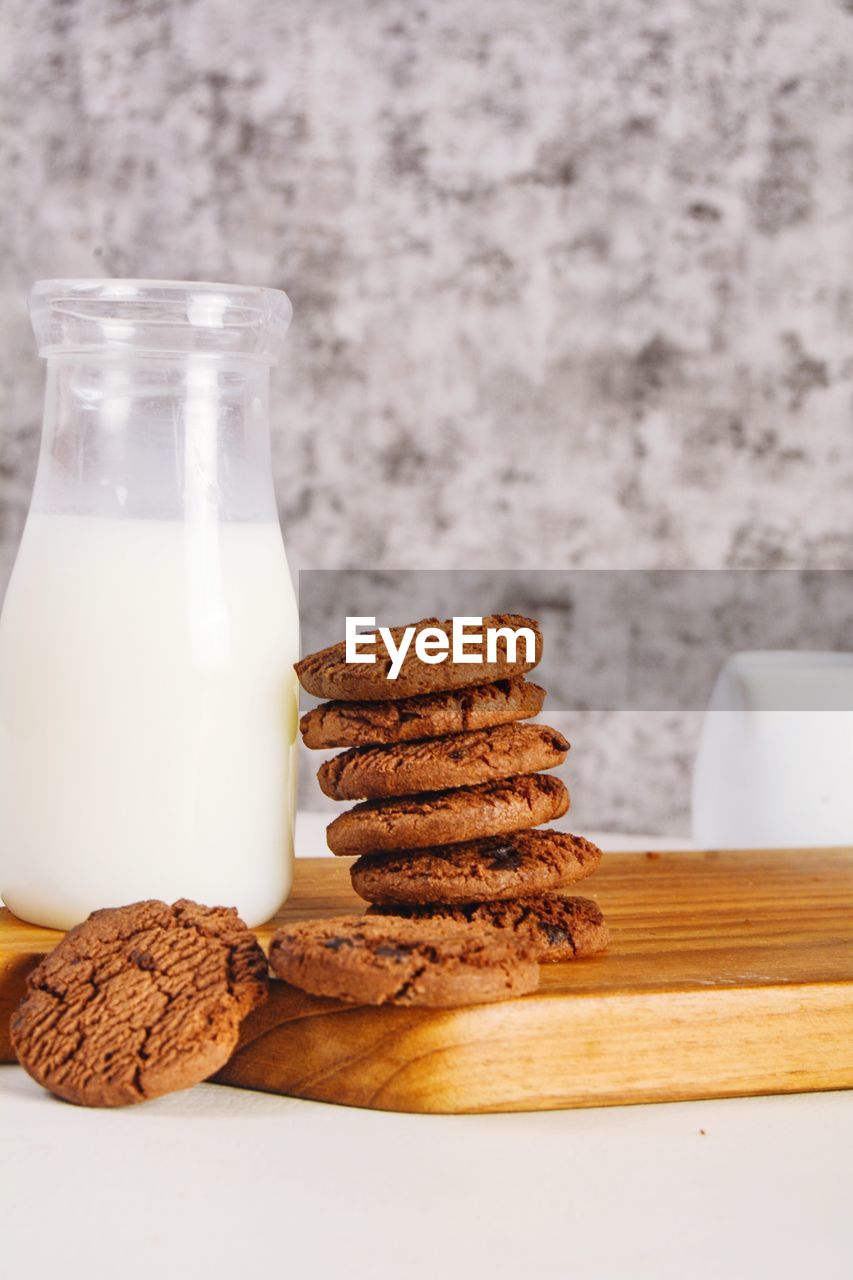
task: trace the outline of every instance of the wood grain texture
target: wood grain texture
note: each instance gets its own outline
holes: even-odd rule
[[[543,968],[540,991],[519,1001],[447,1011],[356,1007],[308,995],[275,981],[269,1003],[246,1021],[238,1052],[216,1078],[222,1083],[377,1109],[428,1112],[467,1112],[523,1110],[853,1087],[853,850],[609,855],[583,893],[598,900],[611,925],[613,941],[605,956]],[[278,921],[364,909],[349,887],[347,859],[300,859],[293,894],[278,918],[258,933],[266,943]],[[0,915],[0,1058],[11,1059],[7,1023],[29,968],[60,936],[22,924],[5,912]]]

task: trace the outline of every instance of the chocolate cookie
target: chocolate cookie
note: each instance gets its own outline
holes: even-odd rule
[[[511,931],[514,936],[531,946],[539,963],[561,962],[593,955],[605,949],[609,941],[609,930],[597,903],[581,897],[550,896],[522,898],[464,905],[372,906],[367,913],[372,917],[390,918],[395,915],[416,920],[451,920],[476,926],[489,925],[499,929]]]
[[[360,916],[302,921],[282,927],[273,937],[269,962],[276,976],[310,993],[363,1004],[446,1007],[496,1001],[526,994],[538,987],[538,965],[529,953],[529,945],[492,928],[447,920],[370,919]]]
[[[260,946],[233,909],[208,908],[183,899],[171,906],[152,899],[121,908],[97,911],[66,935],[29,975],[26,995],[11,1020],[12,1042],[21,1065],[44,1087],[69,1102],[93,1106],[116,1106],[139,1102],[201,1082],[223,1066],[235,1049],[241,1020],[267,997],[267,964]]]
[[[352,748],[321,765],[317,775],[321,790],[329,797],[340,800],[410,795],[418,792],[452,788],[549,769],[563,763],[570,745],[560,732],[543,725],[511,724],[419,742],[372,747]]]
[[[389,744],[443,736],[448,734],[477,730],[538,716],[544,701],[546,691],[521,676],[475,687],[384,702],[326,702],[301,717],[300,728],[305,746],[314,749]]]
[[[358,855],[380,851],[424,848],[527,829],[561,816],[569,809],[569,797],[565,784],[550,775],[532,774],[458,789],[424,793],[413,797],[366,801],[341,814],[327,827],[327,841],[330,849],[337,855]]]
[[[359,858],[350,869],[354,890],[369,902],[380,904],[450,904],[520,898],[553,893],[592,874],[600,864],[601,849],[581,837],[546,829],[522,831],[507,835],[409,852],[372,853]]]
[[[542,638],[536,621],[517,615],[494,615],[483,618],[482,627],[477,629],[483,637],[482,645],[467,644],[465,651],[468,656],[482,655],[484,661],[477,663],[454,663],[450,654],[442,662],[426,664],[415,653],[415,638],[420,631],[430,627],[450,636],[452,620],[424,619],[414,625],[416,630],[396,678],[388,678],[392,661],[377,631],[374,643],[360,642],[360,652],[377,658],[373,664],[347,663],[345,659],[345,643],[341,642],[304,658],[295,664],[296,673],[306,691],[318,697],[345,701],[362,700],[396,700],[429,693],[485,684],[527,672],[541,660]],[[514,662],[508,660],[506,637],[498,637],[495,662],[486,662],[485,632],[487,628],[510,628],[514,631],[523,626],[534,633],[536,644],[535,660],[526,661],[526,647],[523,637],[518,643]],[[394,644],[400,644],[406,627],[391,628]]]

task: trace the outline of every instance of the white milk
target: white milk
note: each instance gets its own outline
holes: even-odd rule
[[[267,920],[290,892],[298,694],[292,666],[298,655],[298,624],[295,600],[277,523],[193,523],[31,514],[5,601],[0,632],[0,892],[15,915],[65,929],[98,908],[156,896],[170,902],[184,895],[206,904],[235,905],[250,926]]]

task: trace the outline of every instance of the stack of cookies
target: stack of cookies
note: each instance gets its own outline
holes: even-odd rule
[[[374,664],[346,664],[343,642],[309,656],[295,666],[301,683],[310,694],[330,700],[308,712],[300,722],[304,743],[312,749],[347,748],[319,767],[320,788],[333,799],[361,801],[331,822],[326,835],[333,854],[357,856],[350,873],[355,891],[371,905],[370,914],[466,923],[508,931],[541,961],[562,961],[595,953],[607,946],[608,930],[596,903],[564,892],[598,868],[601,850],[583,838],[540,827],[569,810],[569,795],[562,781],[543,772],[563,763],[570,745],[556,729],[525,722],[540,712],[546,692],[524,677],[541,659],[542,639],[536,622],[512,614],[483,618],[483,629],[526,627],[536,634],[536,654],[528,661],[522,644],[512,661],[500,636],[494,662],[424,664],[410,647],[395,680],[387,678],[391,659],[376,646]],[[425,618],[415,629],[436,628],[450,636],[451,623]],[[404,628],[391,631],[398,644]]]

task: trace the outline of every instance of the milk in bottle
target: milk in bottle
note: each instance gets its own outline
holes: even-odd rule
[[[274,290],[163,282],[59,281],[36,285],[32,300],[33,328],[49,364],[43,436],[34,495],[0,621],[0,892],[13,913],[41,925],[67,929],[93,909],[154,897],[236,906],[250,926],[269,918],[288,894],[292,871],[297,693],[292,665],[298,655],[298,621],[272,487],[268,408],[269,374],[290,320],[287,297]]]

